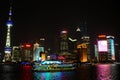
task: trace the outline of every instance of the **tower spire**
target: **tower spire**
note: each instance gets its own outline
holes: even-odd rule
[[[6,45],[4,46],[8,47],[11,47],[11,42],[10,33],[10,29],[13,25],[13,23],[11,19],[12,13],[12,7],[10,5],[9,16],[7,23],[6,22],[7,28],[7,32],[6,41]]]
[[[11,27],[13,26],[12,17],[12,3],[10,1],[10,6],[8,16],[8,20],[6,24],[7,28],[7,32],[6,39],[5,48],[4,52],[5,52],[4,60],[6,61],[10,61],[11,59]]]

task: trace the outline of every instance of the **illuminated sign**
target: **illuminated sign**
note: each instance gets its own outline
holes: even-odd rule
[[[98,52],[108,52],[108,49],[107,40],[99,40],[98,43]]]

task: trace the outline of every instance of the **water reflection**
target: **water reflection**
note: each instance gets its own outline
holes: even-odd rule
[[[30,69],[33,67],[29,66],[24,66],[20,67],[16,66],[15,68],[15,66],[3,65],[0,66],[0,80],[120,80],[120,64],[98,64],[96,65],[82,65],[75,71],[71,71],[55,72],[34,72]]]
[[[32,72],[23,72],[25,73],[21,73],[20,80],[33,80],[33,76]]]
[[[1,74],[0,72],[0,80],[17,80],[15,79],[20,80],[18,79],[17,78],[18,75],[13,74],[15,73],[3,73]],[[14,78],[13,79],[13,77],[14,77]]]
[[[75,72],[70,71],[72,72],[34,72],[34,80],[74,80],[73,77],[73,73]]]
[[[33,77],[32,66],[28,66],[30,65],[26,66],[21,66],[20,76],[20,80],[33,80]]]
[[[119,80],[119,73],[118,75],[119,71],[118,73],[119,68],[118,70],[115,64],[100,64],[96,66],[96,80]]]
[[[21,69],[24,69],[22,70],[23,72],[21,74],[21,80],[120,80],[120,76],[119,78],[120,72],[120,65],[114,64],[98,64],[96,65],[84,65],[80,66],[78,70],[74,71],[67,71],[69,72],[65,71],[66,72],[62,71],[64,72],[32,72],[29,66],[28,68],[27,66]]]
[[[15,79],[20,80],[18,79],[17,79],[19,75],[18,74],[18,69],[16,67],[18,66],[14,65],[10,65],[4,64],[5,65],[0,64],[0,80],[17,80]]]

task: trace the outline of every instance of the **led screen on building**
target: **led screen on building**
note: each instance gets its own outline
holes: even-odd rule
[[[108,52],[108,49],[107,40],[98,40],[98,52]]]

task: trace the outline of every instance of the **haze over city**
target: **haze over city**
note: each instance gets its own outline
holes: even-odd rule
[[[70,33],[74,33],[74,28],[75,30],[77,26],[81,26],[81,23],[85,21],[87,24],[87,30],[88,34],[91,38],[91,39],[93,43],[96,39],[98,34],[106,34],[115,36],[115,40],[118,44],[119,42],[119,24],[119,17],[120,19],[119,12],[119,4],[115,1],[109,0],[111,1],[100,1],[90,2],[85,0],[85,1],[76,2],[72,3],[60,2],[48,2],[30,1],[26,1],[22,0],[20,1],[13,1],[12,6],[13,4],[13,9],[12,7],[13,12],[12,16],[13,24],[11,38],[13,46],[14,45],[18,45],[23,42],[33,42],[40,39],[41,37],[45,37],[47,41],[45,42],[49,45],[48,46],[52,47],[54,41],[57,35],[58,37],[60,32],[60,31],[64,29],[67,29]],[[11,0],[5,1],[6,0],[1,0],[0,3],[0,47],[1,52],[4,47],[6,38],[6,23],[8,19],[9,5],[9,1]]]

